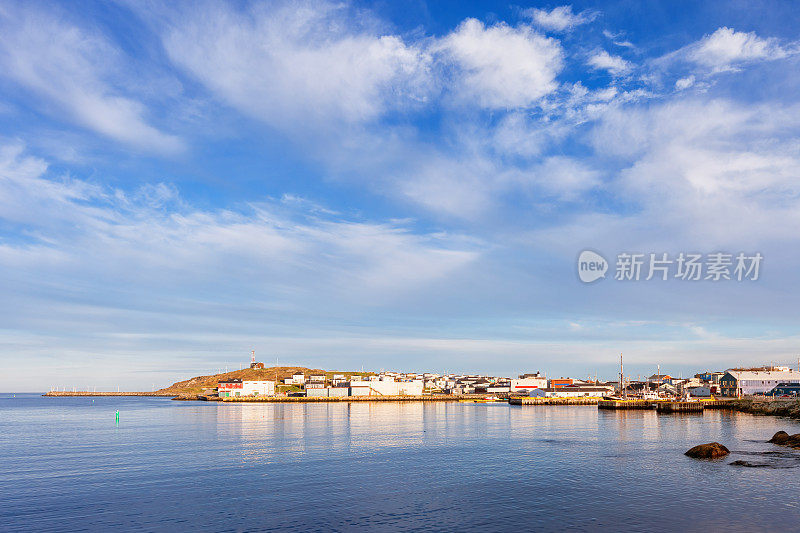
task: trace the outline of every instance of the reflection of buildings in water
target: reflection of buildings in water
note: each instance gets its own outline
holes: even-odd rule
[[[463,419],[453,424],[452,406],[440,403],[404,402],[343,402],[311,404],[259,403],[248,404],[242,403],[220,404],[216,410],[216,428],[219,437],[228,441],[239,441],[245,461],[272,462],[277,452],[282,454],[281,460],[286,461],[286,454],[323,454],[340,450],[371,452],[386,448],[421,446],[424,440],[455,438],[465,426]]]
[[[238,441],[242,447],[243,460],[263,462],[274,462],[276,453],[286,454],[303,451],[302,427],[304,423],[302,413],[294,410],[286,410],[282,404],[258,403],[249,404],[241,403],[219,403],[217,407],[217,432],[219,437],[230,442]]]
[[[383,448],[398,447],[409,447],[421,444],[424,433],[424,415],[427,405],[422,402],[353,402],[348,404],[349,446],[351,450],[372,451]]]

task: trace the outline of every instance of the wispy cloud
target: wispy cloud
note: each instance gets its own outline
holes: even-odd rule
[[[589,58],[587,62],[591,67],[597,70],[605,70],[614,76],[618,76],[629,72],[632,68],[632,64],[629,62],[618,56],[613,56],[604,50],[600,50],[593,53]]]
[[[545,29],[559,32],[563,32],[571,30],[577,26],[592,22],[601,14],[597,11],[587,10],[577,13],[573,13],[571,5],[563,5],[550,10],[535,8],[531,8],[523,11],[523,14],[531,19],[534,24]]]
[[[286,209],[287,205],[266,200],[235,210],[204,211],[191,207],[178,198],[174,186],[150,183],[130,192],[91,185],[75,178],[62,181],[45,177],[46,165],[41,160],[24,155],[19,144],[0,149],[0,201],[5,207],[0,214],[2,222],[19,227],[26,237],[19,243],[0,243],[0,264],[27,272],[26,276],[49,276],[42,268],[54,267],[50,262],[37,263],[41,254],[61,257],[65,268],[81,270],[82,283],[117,282],[132,276],[144,282],[148,272],[155,279],[185,287],[210,282],[209,274],[222,269],[246,286],[260,287],[264,294],[274,294],[292,286],[297,294],[326,292],[339,298],[379,299],[414,289],[461,267],[476,257],[476,245],[452,236],[416,234],[399,224],[358,222],[327,215],[315,208],[310,214]]]
[[[727,70],[739,64],[751,61],[780,59],[786,56],[788,52],[779,44],[777,39],[769,38],[765,39],[758,36],[753,32],[738,32],[731,28],[721,27],[685,50],[688,59],[702,66],[708,67],[714,71],[720,71]]]
[[[210,3],[178,9],[165,8],[160,17],[153,16],[149,10],[141,9],[142,16],[152,21],[162,36],[164,45],[172,61],[212,90],[221,100],[242,111],[284,129],[306,129],[299,121],[312,121],[317,128],[329,123],[342,124],[372,120],[390,109],[413,105],[428,98],[427,73],[429,58],[420,48],[407,44],[398,36],[384,33],[377,22],[343,4],[323,2],[285,2],[276,4],[256,4],[238,9],[229,4]]]
[[[76,26],[58,14],[58,10],[47,11],[7,5],[0,12],[0,63],[2,75],[38,95],[44,103],[41,107],[48,112],[58,111],[60,117],[127,145],[146,151],[170,154],[184,150],[184,142],[177,136],[163,131],[148,121],[148,109],[133,95],[125,93],[124,84],[115,83],[125,78],[119,71],[125,68],[124,54],[100,33]]]

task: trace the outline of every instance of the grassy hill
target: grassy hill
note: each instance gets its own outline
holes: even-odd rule
[[[307,377],[312,374],[325,374],[327,379],[331,379],[334,374],[342,374],[348,377],[355,375],[368,376],[374,373],[365,372],[327,371],[320,369],[312,369],[304,367],[290,366],[283,366],[260,369],[254,369],[250,368],[212,375],[200,376],[175,383],[168,387],[158,390],[158,394],[191,395],[201,394],[205,390],[216,388],[221,380],[233,379],[252,380],[266,380],[273,381],[277,379],[277,383],[282,383],[283,379],[290,378],[295,372],[303,372]]]

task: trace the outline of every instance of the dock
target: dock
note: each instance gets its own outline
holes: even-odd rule
[[[633,399],[631,400],[601,400],[597,402],[598,409],[621,410],[639,410],[654,409],[654,402],[647,400],[637,400]]]
[[[588,397],[582,398],[547,398],[525,397],[511,397],[508,401],[509,405],[597,405],[601,399]]]
[[[674,402],[668,401],[662,401],[660,402],[656,402],[656,410],[660,413],[676,413],[697,412],[702,413],[704,410],[704,402],[697,401],[691,402],[682,402],[678,401]]]

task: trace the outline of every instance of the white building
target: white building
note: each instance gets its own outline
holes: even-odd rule
[[[350,396],[396,396],[409,395],[418,396],[423,394],[423,380],[405,381],[372,381],[350,382]]]
[[[510,392],[517,392],[526,393],[533,389],[547,388],[547,378],[538,374],[525,374],[519,377],[519,379],[512,379],[510,382]]]
[[[274,396],[275,392],[275,381],[244,381],[236,379],[219,381],[218,388],[218,393],[221,398],[230,397],[265,396]]]
[[[760,393],[767,393],[780,383],[785,383],[800,384],[800,372],[793,370],[785,370],[786,366],[780,369],[747,371],[739,371],[729,370],[720,380],[720,385],[723,395],[728,396],[733,396],[750,395]]]
[[[530,390],[529,396],[534,397],[563,398],[599,398],[613,392],[613,387],[605,386],[583,385],[567,385],[567,386],[555,388],[539,388]]]

